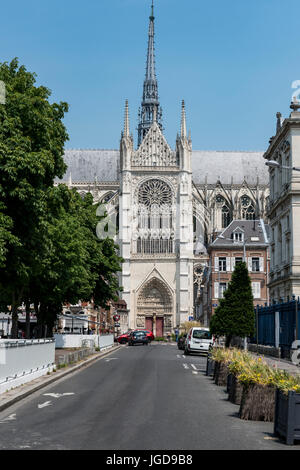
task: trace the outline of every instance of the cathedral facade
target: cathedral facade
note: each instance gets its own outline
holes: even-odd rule
[[[117,214],[118,224],[117,242],[124,261],[119,283],[123,288],[122,299],[126,301],[128,310],[128,328],[150,328],[156,336],[163,336],[172,332],[174,328],[194,315],[203,272],[208,263],[207,247],[214,236],[228,226],[232,220],[252,220],[265,217],[269,193],[268,172],[265,166],[262,152],[243,152],[193,151],[191,135],[187,133],[185,103],[181,102],[180,127],[173,150],[163,135],[162,117],[155,66],[154,41],[154,14],[152,5],[149,26],[146,74],[143,87],[143,95],[139,116],[137,149],[130,131],[129,107],[126,101],[124,123],[119,150],[66,150],[64,158],[69,168],[63,180],[71,187],[75,187],[83,196],[88,192],[93,194],[95,202],[105,204],[109,214]]]

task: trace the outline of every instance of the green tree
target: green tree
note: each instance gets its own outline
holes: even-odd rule
[[[229,347],[233,336],[245,337],[250,336],[254,333],[255,318],[251,282],[246,263],[240,261],[236,266],[227,289],[224,294],[224,298],[220,300],[220,304],[210,322],[210,330],[213,335],[220,336],[226,336],[226,346]]]
[[[0,79],[5,83],[6,91],[6,103],[0,105],[0,208],[1,212],[0,223],[0,247],[4,242],[3,252],[8,263],[4,259],[0,265],[0,302],[8,302],[12,307],[12,336],[17,338],[17,309],[24,299],[30,280],[31,273],[35,269],[39,251],[44,245],[40,241],[44,226],[46,201],[45,191],[53,185],[55,177],[62,177],[66,170],[66,166],[63,160],[64,146],[68,136],[62,120],[69,107],[66,103],[58,103],[49,104],[50,90],[42,86],[35,86],[36,75],[27,71],[25,67],[18,64],[18,60],[14,59],[11,63],[0,63]],[[1,219],[8,223],[5,233]]]
[[[39,337],[45,334],[50,335],[57,317],[62,311],[63,303],[76,303],[80,300],[89,301],[93,298],[98,305],[105,306],[109,300],[116,298],[119,288],[117,273],[121,268],[121,260],[117,253],[118,248],[111,239],[98,240],[96,233],[97,224],[101,219],[96,214],[97,207],[93,203],[93,198],[89,193],[83,200],[75,189],[70,190],[64,184],[57,187],[51,188],[48,193],[46,232],[43,254],[37,263],[39,267],[31,278],[29,293],[30,302],[36,305],[35,309],[37,313]]]

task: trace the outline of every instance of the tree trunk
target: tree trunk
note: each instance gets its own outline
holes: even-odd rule
[[[225,347],[229,348],[232,340],[232,335],[227,335],[226,338]]]
[[[12,321],[11,334],[11,338],[14,339],[18,339],[18,306],[15,302],[12,306]]]
[[[26,302],[26,328],[25,335],[26,339],[30,339],[31,335],[30,330],[30,302],[28,299]]]

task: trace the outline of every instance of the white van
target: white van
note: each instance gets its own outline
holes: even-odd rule
[[[189,330],[186,340],[185,345],[185,355],[195,352],[196,353],[203,353],[207,354],[210,348],[213,344],[213,340],[209,328],[199,327],[194,327]]]

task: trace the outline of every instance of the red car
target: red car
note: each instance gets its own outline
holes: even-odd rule
[[[132,331],[129,331],[117,337],[117,342],[121,344],[126,344],[128,342],[129,336],[131,332]]]
[[[152,332],[148,330],[144,329],[137,329],[134,331],[144,331],[147,335],[148,339],[151,341],[153,341],[155,338]]]

